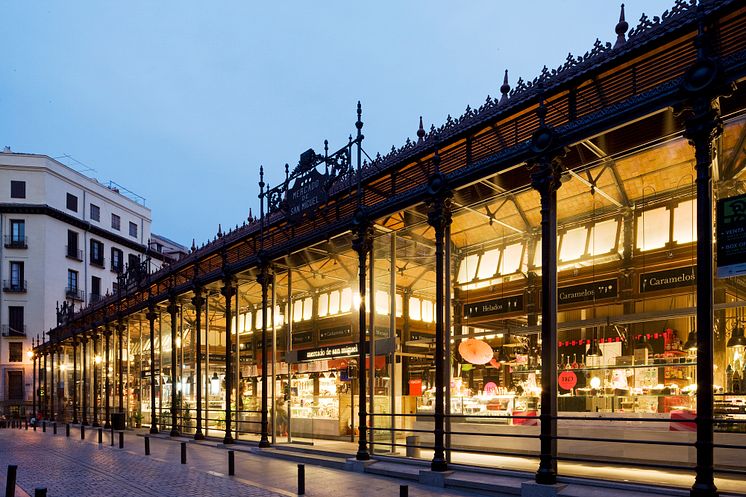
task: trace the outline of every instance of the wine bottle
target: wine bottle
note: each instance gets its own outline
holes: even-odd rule
[[[578,363],[576,359],[576,354],[573,354],[573,361],[571,367],[573,369],[578,369]]]

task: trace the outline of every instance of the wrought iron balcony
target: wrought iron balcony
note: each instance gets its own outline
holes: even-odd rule
[[[112,261],[110,268],[112,272],[117,273],[122,273],[124,269],[122,264],[117,265]]]
[[[83,261],[83,254],[82,250],[75,247],[66,246],[66,256],[69,258],[74,259],[79,261]]]
[[[102,268],[105,268],[105,258],[101,258],[97,259],[91,258],[90,263],[90,265]]]
[[[3,280],[3,291],[10,293],[27,293],[27,281],[25,280],[21,281],[17,280]]]
[[[66,287],[65,291],[66,297],[75,300],[83,301],[84,299],[84,293],[81,289],[74,287]]]
[[[4,235],[4,248],[21,249],[28,249],[28,237],[21,237],[13,235]]]
[[[19,326],[12,327],[9,325],[0,325],[0,331],[3,337],[26,337],[26,325],[22,325],[19,330]]]

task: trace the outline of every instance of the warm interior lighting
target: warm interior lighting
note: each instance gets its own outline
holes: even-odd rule
[[[220,380],[216,372],[214,372],[213,375],[210,380],[210,393],[214,395],[215,395],[219,394],[220,390]]]
[[[281,311],[281,307],[277,304],[274,309],[274,313],[273,315],[274,319],[273,324],[275,328],[283,327],[284,323],[284,316]]]
[[[434,308],[433,303],[428,300],[422,300],[422,315],[421,317],[423,322],[428,323],[433,323]]]
[[[390,311],[389,309],[390,305],[389,297],[389,293],[378,289],[375,293],[375,303],[376,313],[380,315],[388,315]]]
[[[340,308],[341,312],[346,313],[351,311],[352,303],[352,292],[351,288],[344,288],[341,293]]]
[[[96,355],[94,358],[95,365],[96,364],[100,364],[102,361],[102,359],[100,355]]]
[[[303,301],[303,320],[306,321],[311,319],[313,314],[313,301],[312,297],[306,297]]]
[[[325,317],[330,314],[329,309],[329,293],[321,293],[318,298],[318,317]]]
[[[517,272],[521,267],[523,251],[523,243],[517,243],[505,247],[503,251],[502,258],[500,264],[499,273],[502,275],[511,274]]]
[[[696,241],[696,221],[695,217],[696,209],[696,200],[682,201],[673,210],[674,223],[673,230],[673,239],[676,243],[681,244],[691,243]]]
[[[352,296],[352,304],[354,308],[356,311],[360,309],[361,303],[361,297],[359,293],[360,292],[355,292]]]
[[[409,297],[409,318],[412,320],[417,320],[417,321],[421,320],[421,302],[419,298],[415,297]]]
[[[479,259],[479,254],[472,254],[465,257],[461,262],[458,273],[457,278],[457,283],[466,283],[472,281],[475,277],[478,265]]]
[[[602,255],[611,252],[617,245],[618,222],[616,219],[613,219],[597,223],[590,229],[590,241],[588,251],[591,256]]]
[[[684,350],[691,351],[696,351],[697,349],[697,338],[696,331],[693,330],[689,332],[687,340],[684,345]]]
[[[601,386],[601,380],[599,377],[595,377],[595,376],[591,378],[590,383],[591,388],[595,389],[599,389]]]
[[[32,359],[33,357],[33,352],[32,350],[28,350],[27,353],[27,357],[28,359]]]
[[[340,291],[336,290],[329,293],[329,304],[328,309],[329,315],[336,315],[340,313]]]
[[[647,251],[664,247],[669,242],[670,213],[666,206],[645,211],[637,218],[637,240],[636,244],[637,248],[643,251]]]
[[[180,337],[176,337],[176,341],[175,341],[177,349],[178,348],[180,348],[182,344],[181,338]],[[234,330],[235,332],[235,329]]]
[[[297,323],[303,320],[303,300],[296,300],[293,305],[293,323]],[[259,318],[256,319],[259,320]]]
[[[398,317],[402,317],[403,315],[403,296],[399,294],[396,294],[395,298],[396,312],[395,316]]]
[[[576,260],[582,257],[585,253],[588,230],[584,227],[572,229],[562,235],[560,242],[560,260],[564,262],[569,261]]]
[[[492,249],[494,250],[489,250],[483,253],[480,260],[477,278],[481,280],[493,277],[496,273],[501,251],[498,249]]]
[[[60,364],[60,368],[59,366],[60,371],[65,372],[67,368],[66,364],[62,363],[64,364]]]
[[[742,347],[746,347],[746,336],[744,336],[744,328],[741,326],[733,329],[731,336],[727,343],[727,347],[730,348]]]

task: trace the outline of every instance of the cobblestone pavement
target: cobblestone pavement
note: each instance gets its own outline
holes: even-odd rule
[[[48,427],[47,433],[0,428],[0,486],[4,483],[7,466],[12,463],[18,465],[18,485],[32,496],[36,487],[47,487],[49,497],[64,497],[68,496],[117,497],[161,496],[165,497],[218,496],[294,496],[296,491],[297,463],[239,452],[235,453],[236,477],[227,477],[227,451],[194,443],[187,444],[188,456],[186,465],[180,464],[180,443],[151,437],[151,456],[144,456],[144,439],[129,432],[125,433],[125,449],[110,445],[109,432],[104,432],[102,445],[97,444],[97,432],[88,428],[85,441],[80,440],[80,430],[73,427],[70,438],[65,437],[63,428],[54,436]],[[463,492],[433,488],[389,478],[315,466],[306,464],[306,495],[313,497],[398,496],[400,483],[409,484],[409,495],[417,497],[430,495],[457,496],[474,495]]]

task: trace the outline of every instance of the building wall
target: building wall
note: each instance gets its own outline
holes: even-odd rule
[[[26,337],[0,336],[0,411],[8,411],[9,406],[19,404],[8,400],[7,371],[25,370],[24,397],[27,404],[32,402],[32,364],[26,352],[32,348],[32,339],[56,326],[56,306],[66,300],[74,304],[76,309],[91,302],[91,281],[94,276],[101,278],[100,294],[112,293],[118,275],[111,267],[111,248],[116,247],[123,252],[123,264],[127,263],[129,254],[139,255],[143,261],[150,236],[151,214],[147,207],[46,156],[5,152],[0,154],[0,236],[10,235],[11,220],[24,220],[28,248],[6,248],[4,243],[0,247],[0,280],[10,280],[10,261],[21,261],[24,265],[24,279],[27,283],[27,292],[0,292],[0,325],[9,325],[9,306],[23,306]],[[84,300],[67,299],[68,270],[78,271],[78,286]],[[82,261],[67,256],[68,229],[78,233],[78,249],[82,251]],[[91,238],[103,243],[104,267],[91,264],[90,244]],[[23,342],[23,362],[9,362],[10,342]],[[11,198],[11,180],[26,182],[25,198]],[[67,209],[67,193],[77,196],[77,210]],[[100,211],[99,220],[91,219],[91,204],[98,206]],[[120,217],[120,230],[112,229],[112,213]],[[130,222],[137,226],[136,236],[130,235]],[[151,260],[152,270],[160,266],[160,259]]]

